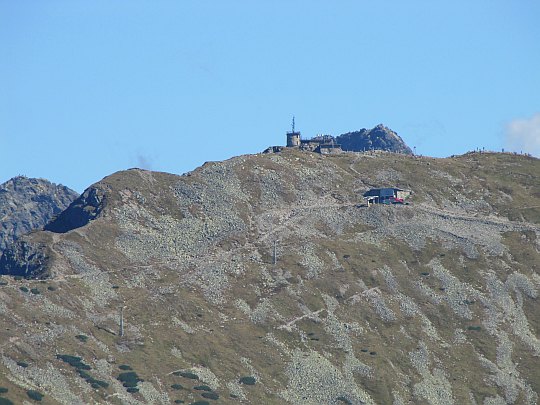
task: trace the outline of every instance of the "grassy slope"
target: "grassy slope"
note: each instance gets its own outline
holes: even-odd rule
[[[531,390],[540,393],[537,334],[539,329],[538,225],[540,221],[539,160],[502,154],[474,154],[446,159],[414,158],[385,153],[374,155],[347,154],[329,157],[289,150],[278,156],[254,155],[206,165],[183,177],[134,170],[115,174],[100,183],[109,192],[104,216],[83,228],[55,237],[55,278],[46,282],[1,278],[9,284],[0,288],[1,348],[0,385],[10,390],[5,396],[17,402],[26,397],[25,389],[34,388],[46,394],[43,403],[69,402],[69,397],[104,403],[166,403],[178,398],[191,402],[202,398],[195,381],[171,374],[175,370],[196,368],[201,376],[220,396],[219,403],[238,403],[235,393],[251,403],[283,403],[283,397],[297,403],[341,403],[369,398],[378,404],[412,400],[416,403],[469,403],[499,396],[509,402],[526,403]],[[394,185],[414,190],[410,206],[361,208],[358,196],[369,187]],[[107,389],[93,390],[68,366],[55,358],[56,353],[78,355],[92,367],[90,374],[112,385]],[[128,394],[115,380],[121,364],[128,364],[145,380],[139,394]],[[126,304],[126,336],[117,336],[119,306]],[[272,240],[279,239],[279,264],[272,266]],[[244,375],[257,377],[254,387],[236,384]],[[39,287],[40,295],[22,292],[19,286]],[[22,369],[12,361],[26,361],[30,366]],[[74,337],[81,334],[90,337],[85,344]],[[170,387],[176,382],[186,387],[179,391]]]

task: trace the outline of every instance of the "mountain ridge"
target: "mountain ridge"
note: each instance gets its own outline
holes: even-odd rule
[[[0,318],[7,328],[0,331],[2,346],[0,385],[8,388],[12,399],[24,399],[26,386],[40,391],[53,403],[163,403],[204,400],[201,391],[217,395],[220,403],[316,404],[407,403],[449,404],[474,403],[536,403],[540,391],[539,358],[540,215],[536,176],[540,168],[539,159],[503,154],[471,154],[445,159],[425,158],[386,152],[350,153],[328,156],[287,148],[280,153],[239,156],[223,162],[210,162],[182,176],[140,170],[118,171],[92,186],[50,226],[58,232],[44,231],[25,236],[0,259],[0,272],[43,279],[18,280],[5,274],[0,281]],[[414,190],[409,205],[363,207],[362,194],[373,187],[394,187]],[[56,354],[77,356],[90,368],[86,374],[109,385],[91,390],[92,379],[67,366]],[[43,266],[36,261],[33,274],[25,274],[28,254],[15,254],[23,245],[50,258]],[[143,381],[123,386],[120,366],[129,366]],[[86,206],[93,215],[82,223],[65,219],[82,215]],[[120,337],[120,311],[123,307],[123,333]],[[99,196],[100,205],[92,203],[91,195]],[[39,289],[38,295],[20,288]],[[211,391],[195,389],[202,384]]]

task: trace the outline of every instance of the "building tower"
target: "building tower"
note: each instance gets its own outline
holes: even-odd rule
[[[287,147],[296,147],[300,146],[300,132],[296,132],[295,129],[295,119],[293,115],[292,124],[292,130],[291,132],[287,132]]]

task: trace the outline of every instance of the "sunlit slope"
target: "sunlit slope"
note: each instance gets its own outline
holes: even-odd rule
[[[322,155],[286,149],[283,153],[242,156],[223,162],[209,163],[184,176],[138,170],[115,173],[90,188],[44,232],[35,233],[11,248],[0,261],[1,282],[0,291],[0,350],[0,386],[9,390],[0,396],[19,404],[30,389],[44,395],[42,403],[183,403],[324,404],[409,404],[535,404],[540,390],[540,306],[539,302],[540,228],[539,159],[503,154],[473,154],[445,159],[420,158],[391,153]],[[371,187],[401,187],[414,192],[407,205],[363,207],[361,195]],[[31,279],[14,279],[16,275],[32,275]],[[119,329],[123,307],[123,335]]]

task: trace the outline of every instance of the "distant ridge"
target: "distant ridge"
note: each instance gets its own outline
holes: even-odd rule
[[[78,193],[62,185],[57,185],[45,179],[30,178],[23,176],[17,176],[0,185],[0,253],[8,246],[21,236],[34,230],[42,229],[53,217],[62,211],[77,197]]]

